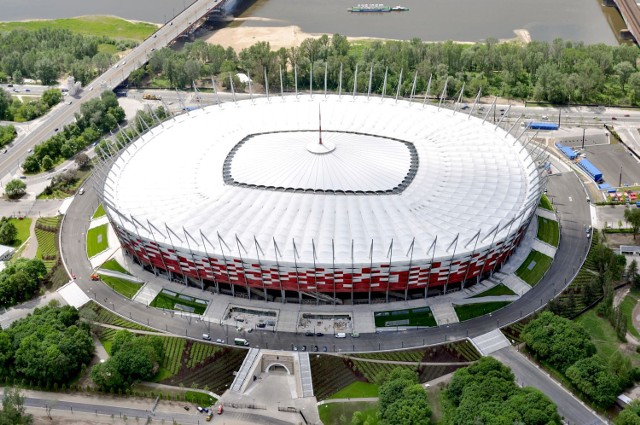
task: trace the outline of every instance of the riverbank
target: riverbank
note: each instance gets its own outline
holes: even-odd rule
[[[155,32],[161,25],[150,23],[123,19],[115,16],[92,16],[81,16],[77,17],[51,20],[35,20],[8,22],[0,22],[0,32],[7,32],[12,30],[21,29],[33,31],[43,28],[66,29],[73,32],[86,35],[99,36],[104,36],[115,39],[141,41],[145,39]]]
[[[268,42],[272,50],[283,48],[297,47],[307,38],[320,38],[323,33],[306,33],[299,26],[291,25],[285,26],[277,25],[279,21],[263,18],[236,18],[233,23],[210,34],[202,38],[209,44],[219,44],[226,48],[231,47],[238,52],[260,41]],[[514,38],[501,40],[501,42],[510,42],[517,41],[523,43],[531,42],[531,36],[526,29],[516,29]],[[346,37],[351,42],[380,40],[389,42],[390,39],[367,37]],[[273,25],[257,26],[243,26],[242,23],[247,21],[259,21],[265,23],[273,23]],[[461,44],[473,44],[476,42],[454,41]]]

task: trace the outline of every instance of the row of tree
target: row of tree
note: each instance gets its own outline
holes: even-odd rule
[[[149,380],[157,373],[162,355],[163,346],[161,338],[154,336],[136,336],[127,330],[121,330],[115,333],[111,348],[111,357],[105,362],[94,366],[91,372],[92,381],[104,391],[115,391],[128,388],[135,382]]]
[[[63,130],[44,142],[35,146],[34,153],[26,158],[22,165],[25,172],[32,173],[49,170],[61,161],[72,157],[87,146],[98,141],[103,134],[115,130],[125,118],[125,112],[119,105],[114,92],[107,91],[102,93],[100,98],[93,99],[82,104],[80,114],[76,114],[76,122],[65,126]]]
[[[6,330],[0,330],[0,375],[6,379],[4,380],[45,387],[67,383],[77,375],[83,365],[88,365],[93,355],[94,347],[88,325],[79,321],[78,310],[69,306],[59,307],[54,304],[34,310],[33,314],[15,322]]]
[[[62,95],[60,89],[50,89],[45,91],[39,99],[35,100],[30,100],[22,101],[17,98],[12,98],[8,92],[0,88],[0,120],[22,122],[32,120],[46,114],[50,108],[59,103],[62,99]],[[9,142],[0,143],[1,146]],[[0,141],[2,136],[0,132]]]
[[[46,267],[42,261],[38,259],[22,259],[22,258],[7,264],[6,268],[0,272],[0,306],[5,308],[25,301],[30,299],[38,293],[41,284],[42,284],[47,273]]]
[[[607,360],[596,353],[596,348],[586,330],[580,325],[567,319],[557,316],[550,312],[544,312],[527,324],[522,333],[522,337],[528,348],[533,355],[567,377],[572,384],[576,388],[597,406],[604,408],[611,406],[619,393],[640,378],[640,369],[633,367],[628,357],[617,351]]]
[[[557,412],[556,405],[537,389],[529,387],[521,388],[516,385],[514,376],[510,369],[491,357],[483,357],[473,365],[456,371],[445,393],[446,397],[455,407],[452,411],[447,411],[442,423],[459,424],[520,424],[525,425],[554,424],[561,425],[561,419]]]
[[[407,41],[375,41],[364,45],[351,43],[344,36],[336,35],[304,40],[299,47],[273,51],[268,42],[259,42],[237,53],[231,49],[207,44],[201,40],[186,44],[184,49],[178,51],[166,48],[154,52],[146,68],[133,74],[129,81],[135,85],[142,84],[146,72],[151,77],[166,80],[171,87],[180,88],[191,87],[193,81],[201,80],[208,85],[212,76],[222,73],[221,82],[227,85],[230,74],[241,70],[248,73],[255,82],[264,85],[265,70],[271,88],[280,88],[280,71],[285,87],[290,90],[294,88],[296,74],[298,87],[307,89],[313,79],[314,90],[323,90],[325,82],[324,74],[327,69],[326,83],[329,90],[337,90],[341,82],[343,89],[351,90],[355,83],[359,92],[367,92],[370,72],[372,90],[378,94],[382,91],[387,70],[387,93],[401,84],[400,95],[409,96],[416,75],[416,93],[424,94],[430,76],[432,76],[431,94],[440,95],[447,81],[447,96],[455,96],[464,87],[465,96],[473,98],[481,88],[483,94],[556,103],[579,102],[624,104],[640,102],[640,73],[637,67],[639,52],[635,46],[586,45],[579,42],[556,40],[551,43],[536,41],[527,44],[501,43],[494,39],[471,45],[451,43],[424,43],[418,39]],[[400,84],[401,70],[405,76]]]
[[[107,69],[114,61],[114,57],[109,53],[99,51],[99,45],[104,44],[115,45],[117,49],[124,50],[133,47],[137,43],[130,41],[118,41],[105,37],[88,36],[62,29],[42,28],[34,31],[24,30],[15,30],[0,34],[0,81],[6,81],[10,78],[15,83],[22,83],[25,78],[39,80],[45,85],[53,84],[62,74],[69,74],[74,76],[76,80],[85,84]]]

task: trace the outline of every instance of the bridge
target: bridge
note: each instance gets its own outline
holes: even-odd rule
[[[631,37],[638,44],[640,44],[640,9],[635,0],[606,0],[605,4],[609,6],[615,6],[619,11],[628,29],[620,31],[623,37]]]

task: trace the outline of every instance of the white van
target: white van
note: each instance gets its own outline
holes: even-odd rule
[[[335,336],[337,338],[346,338],[346,333],[336,333]]]
[[[83,195],[85,191],[85,189],[84,188],[80,188],[78,192],[79,195]]]

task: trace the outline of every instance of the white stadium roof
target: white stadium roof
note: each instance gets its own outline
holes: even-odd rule
[[[294,261],[307,264],[315,262],[332,263],[335,250],[335,264],[407,261],[413,243],[413,260],[431,259],[433,242],[437,235],[435,258],[452,256],[455,238],[458,255],[491,244],[497,227],[501,228],[496,240],[507,235],[510,221],[536,202],[540,190],[534,162],[525,148],[505,131],[462,112],[391,99],[344,96],[306,96],[265,99],[261,98],[207,107],[178,116],[153,129],[131,145],[110,170],[104,194],[107,205],[127,218],[133,216],[141,227],[122,221],[123,226],[143,237],[207,253],[255,259],[257,241],[260,260]],[[322,145],[319,149],[319,107],[322,112]]]

